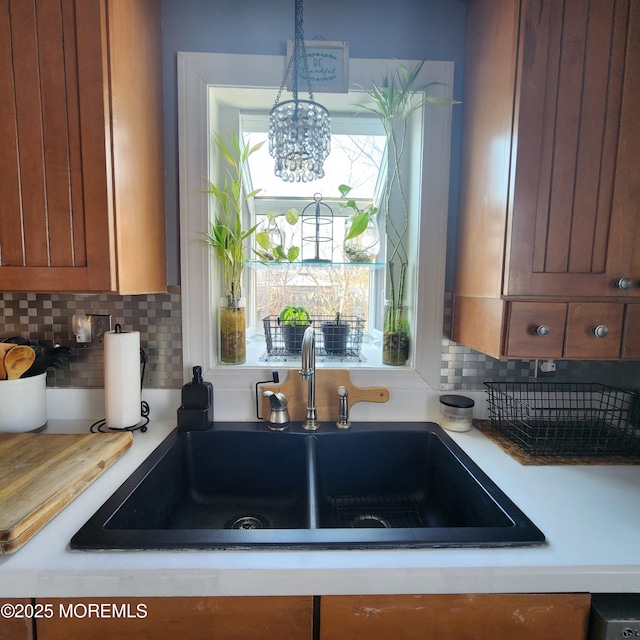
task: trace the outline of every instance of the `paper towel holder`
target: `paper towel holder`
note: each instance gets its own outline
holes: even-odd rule
[[[99,432],[112,432],[127,431],[131,432],[140,431],[144,433],[148,430],[147,426],[150,421],[150,407],[148,403],[141,399],[140,402],[140,411],[141,419],[137,424],[120,428],[107,425],[106,417],[91,424],[90,430],[92,433]],[[144,380],[148,358],[146,353],[143,348],[139,348],[141,373],[140,374],[140,394],[144,387]],[[123,330],[121,323],[116,323],[113,332],[118,334],[127,332]]]

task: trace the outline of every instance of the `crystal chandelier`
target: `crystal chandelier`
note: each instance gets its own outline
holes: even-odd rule
[[[287,182],[307,182],[324,177],[323,163],[330,151],[330,118],[327,109],[314,101],[303,34],[303,0],[295,0],[295,36],[292,56],[289,60],[281,86],[270,114],[269,129],[269,153],[275,160],[274,174]],[[280,102],[280,98],[292,70],[292,100]],[[298,96],[298,80],[303,80],[308,88],[309,100],[301,100]]]

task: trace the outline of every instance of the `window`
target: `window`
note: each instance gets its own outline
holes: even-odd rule
[[[251,106],[261,99],[261,109],[269,110],[282,77],[283,57],[274,56],[180,53],[178,57],[181,256],[181,279],[183,306],[183,355],[185,380],[189,379],[191,367],[199,363],[218,390],[223,390],[233,408],[234,419],[251,419],[253,404],[252,384],[261,379],[271,367],[267,364],[251,368],[216,365],[215,322],[212,311],[219,292],[210,254],[199,238],[208,221],[208,198],[202,191],[202,178],[208,175],[209,129],[227,130],[228,123],[238,118],[238,110],[253,109],[242,95],[242,87],[251,87]],[[412,222],[411,232],[416,241],[413,271],[415,297],[411,302],[414,313],[415,358],[410,368],[385,367],[383,381],[392,392],[396,388],[398,403],[375,407],[375,419],[383,419],[386,411],[395,419],[402,419],[404,394],[431,387],[438,389],[440,374],[448,186],[451,116],[451,108],[443,107],[415,114],[417,135],[413,138],[405,171],[411,187],[412,208],[429,213]],[[350,85],[366,85],[371,77],[380,79],[389,68],[395,67],[396,61],[350,59]],[[453,63],[434,62],[423,65],[420,81],[440,81],[442,94],[449,96],[453,85]],[[352,105],[362,97],[354,92],[347,94],[326,94],[317,97],[335,117],[344,111],[344,103]],[[357,384],[372,386],[381,382],[380,368],[368,364],[358,373]],[[216,94],[216,101],[209,100],[212,92]],[[402,61],[408,66],[415,65],[413,61]]]
[[[385,265],[383,243],[376,264],[350,263],[343,250],[346,220],[350,210],[343,207],[339,188],[343,183],[352,187],[349,197],[357,201],[360,208],[379,203],[385,168],[385,137],[379,120],[369,117],[342,116],[332,119],[332,152],[325,165],[325,178],[309,183],[287,183],[273,175],[273,160],[269,154],[267,137],[268,115],[248,115],[240,113],[239,126],[244,145],[264,144],[249,160],[247,181],[249,191],[262,189],[252,201],[252,224],[257,223],[269,245],[262,249],[254,240],[253,270],[245,278],[245,292],[249,301],[250,337],[247,363],[276,362],[289,359],[283,344],[278,349],[270,339],[265,342],[265,332],[271,338],[277,334],[277,316],[286,305],[302,306],[315,318],[327,319],[339,314],[357,329],[358,336],[343,353],[328,353],[320,347],[317,362],[365,362],[379,360],[380,301],[383,296],[384,278],[372,270]],[[298,254],[294,263],[274,259],[274,249],[282,245],[284,254],[291,250]],[[286,223],[285,213],[293,208],[300,216],[295,224]],[[327,224],[317,232],[313,224],[317,209]],[[322,242],[315,242],[318,234]]]

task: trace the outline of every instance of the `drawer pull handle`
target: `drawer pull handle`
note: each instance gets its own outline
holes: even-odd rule
[[[549,336],[550,332],[550,328],[548,325],[542,324],[535,328],[534,332],[538,337],[545,338]]]
[[[615,281],[614,284],[615,287],[620,290],[628,290],[632,287],[632,282],[630,278],[626,277],[622,277]]]
[[[608,328],[604,325],[599,325],[597,326],[592,328],[591,333],[597,338],[605,338],[608,334]]]

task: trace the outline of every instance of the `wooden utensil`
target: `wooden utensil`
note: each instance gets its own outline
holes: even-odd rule
[[[19,379],[31,366],[35,359],[35,352],[31,347],[27,346],[17,345],[6,352],[4,359],[4,367],[6,370],[6,375],[7,379],[12,380]]]
[[[0,342],[0,380],[4,380],[7,379],[7,374],[6,369],[4,363],[6,353],[10,350],[15,347],[15,344],[11,343],[4,342]]]
[[[356,402],[375,402],[380,403],[387,402],[389,398],[389,390],[382,387],[358,388],[351,382],[349,372],[345,370],[316,369],[316,406],[319,421],[337,421],[339,405],[337,390],[339,386],[344,386],[348,390],[349,406],[353,406]],[[292,421],[305,420],[308,385],[307,381],[302,379],[297,369],[289,371],[288,379],[282,384],[277,386],[269,385],[262,386],[262,391],[282,392],[287,396],[289,413]],[[262,416],[267,416],[269,412],[268,398],[262,398]]]

